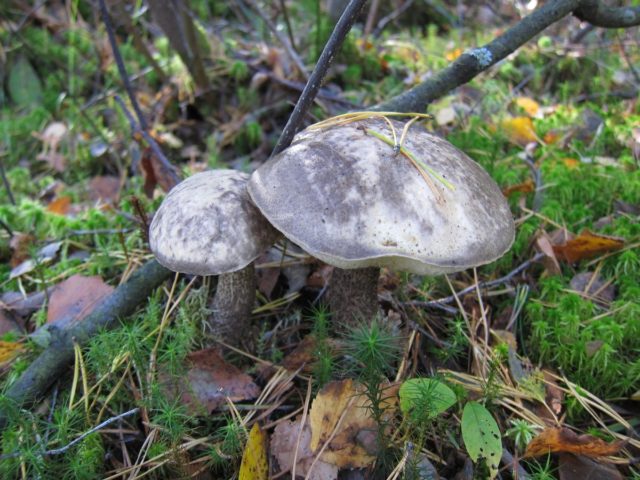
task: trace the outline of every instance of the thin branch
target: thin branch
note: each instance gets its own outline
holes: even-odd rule
[[[504,276],[494,280],[482,282],[472,285],[461,290],[454,295],[431,301],[410,301],[401,303],[404,306],[411,306],[421,308],[430,308],[439,307],[443,304],[447,304],[453,302],[455,299],[475,290],[477,288],[488,288],[510,282],[513,278],[527,269],[534,263],[544,257],[543,253],[539,252],[530,259],[524,262]]]
[[[632,7],[611,7],[602,4],[600,0],[582,0],[578,9],[575,10],[574,15],[581,20],[588,22],[595,26],[607,28],[626,28],[640,25],[640,6]]]
[[[164,154],[157,143],[148,133],[148,124],[144,115],[136,99],[135,94],[118,47],[112,23],[105,5],[105,0],[99,0],[99,5],[103,21],[105,25],[115,61],[125,89],[138,119],[138,124],[133,119],[133,118],[126,108],[123,101],[116,95],[116,99],[125,113],[133,130],[140,133],[145,139],[156,155],[161,164],[168,170],[170,175],[176,184],[180,182],[180,178],[176,172],[174,167]]]
[[[4,162],[0,159],[0,176],[4,185],[8,197],[11,204],[15,206],[16,204],[14,197],[12,193],[11,187],[7,177],[6,178],[6,174],[4,166]]]
[[[338,21],[330,37],[327,42],[317,63],[282,133],[272,154],[272,156],[279,153],[289,146],[301,124],[303,119],[311,105],[320,87],[322,81],[334,57],[363,7],[367,0],[351,0]]]
[[[273,34],[283,46],[287,52],[287,53],[305,79],[309,79],[309,74],[306,67],[288,39],[282,34],[264,11],[257,3],[255,0],[245,0],[250,7],[259,15]]]
[[[138,133],[143,136],[143,137],[154,153],[162,165],[166,170],[170,176],[172,181],[176,184],[180,183],[181,179],[177,173],[176,169],[166,157],[157,143],[150,134],[137,123],[127,108],[126,105],[120,96],[116,94],[114,98],[127,118],[133,133]]]
[[[124,62],[119,50],[112,23],[105,4],[105,0],[99,0],[99,5],[102,18],[106,28],[108,37],[119,73],[125,89],[128,95],[133,108],[135,112],[142,130],[148,130],[148,125],[145,117],[136,99],[132,84],[130,83]]]
[[[58,455],[66,452],[72,447],[93,433],[104,428],[109,425],[121,419],[139,412],[139,408],[135,408],[133,409],[108,419],[102,422],[84,433],[63,447],[46,451],[41,453],[42,456]],[[23,452],[12,452],[12,453],[0,455],[0,461],[21,456]]]

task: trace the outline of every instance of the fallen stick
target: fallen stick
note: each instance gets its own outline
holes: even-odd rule
[[[54,327],[47,327],[51,337],[49,345],[31,364],[5,394],[6,398],[12,400],[21,407],[32,404],[42,397],[51,386],[65,371],[74,358],[74,341],[81,346],[86,345],[91,338],[100,331],[113,328],[119,324],[118,320],[131,315],[138,307],[157,287],[173,273],[163,267],[155,260],[151,260],[135,272],[127,282],[119,286],[115,290],[93,309],[91,313],[71,328],[62,330]],[[5,428],[8,420],[5,412],[0,410],[0,431]]]

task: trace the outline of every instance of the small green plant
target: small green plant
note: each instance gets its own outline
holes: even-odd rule
[[[529,442],[533,439],[538,432],[539,428],[522,419],[512,419],[510,421],[511,427],[505,432],[505,436],[513,440],[516,447],[520,451],[524,451]]]

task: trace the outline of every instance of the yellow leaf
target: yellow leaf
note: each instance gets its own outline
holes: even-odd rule
[[[376,458],[378,451],[377,438],[376,434],[378,426],[371,415],[371,404],[363,392],[364,388],[350,379],[330,382],[319,392],[312,404],[309,415],[311,434],[310,449],[317,454],[325,443],[329,442],[320,460],[341,468],[361,468],[369,466]],[[397,407],[397,385],[387,385],[381,407],[386,410],[384,418],[390,418]]]
[[[445,55],[446,60],[451,61],[452,61],[458,58],[463,52],[461,48],[455,48],[455,49],[448,51]]]
[[[251,429],[247,443],[244,450],[239,474],[239,480],[268,480],[267,438],[265,434],[256,422]]]
[[[0,364],[3,364],[9,361],[15,356],[19,353],[23,351],[23,347],[21,343],[16,342],[0,341]]]
[[[536,142],[538,140],[531,118],[520,116],[506,119],[501,122],[501,127],[509,140],[514,143],[521,145],[525,145],[532,142]]]
[[[528,97],[517,97],[515,100],[516,105],[523,109],[529,116],[534,117],[537,113],[539,109],[539,104],[534,100]]]
[[[591,458],[597,458],[607,456],[616,455],[625,444],[624,441],[619,440],[608,443],[599,438],[589,435],[579,435],[567,428],[547,428],[530,441],[526,448],[525,457],[532,457],[544,455],[550,453],[565,452],[577,455],[584,455]]]

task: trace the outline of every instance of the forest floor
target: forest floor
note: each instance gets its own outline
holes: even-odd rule
[[[425,126],[461,149],[487,170],[508,199],[516,224],[515,243],[501,259],[477,269],[433,278],[382,269],[378,291],[384,319],[336,333],[322,300],[333,269],[283,241],[257,261],[258,302],[253,313],[253,328],[240,348],[220,344],[205,331],[215,279],[173,274],[113,327],[74,341],[68,363],[34,403],[19,405],[9,393],[37,358],[56,341],[55,333],[76,326],[153,256],[146,241],[149,221],[174,183],[139,132],[132,132],[131,110],[104,26],[90,2],[48,2],[36,9],[20,1],[0,8],[0,281],[0,409],[2,420],[0,478],[290,478],[292,472],[311,479],[404,478],[640,478],[640,194],[640,42],[637,29],[607,30],[586,27],[573,17],[564,19],[483,74],[428,106]],[[268,158],[306,81],[295,60],[248,2],[207,2],[191,1],[210,89],[203,94],[195,73],[187,69],[147,10],[112,9],[120,50],[151,134],[183,179],[206,169],[231,168],[251,173]],[[466,7],[463,21],[426,1],[417,10],[365,35],[362,19],[347,38],[304,125],[377,103],[420,83],[469,49],[486,43],[527,14],[505,5],[499,12],[477,5]],[[265,11],[278,25],[279,36],[292,39],[300,59],[311,70],[332,28],[328,15],[307,2],[281,2]]]

